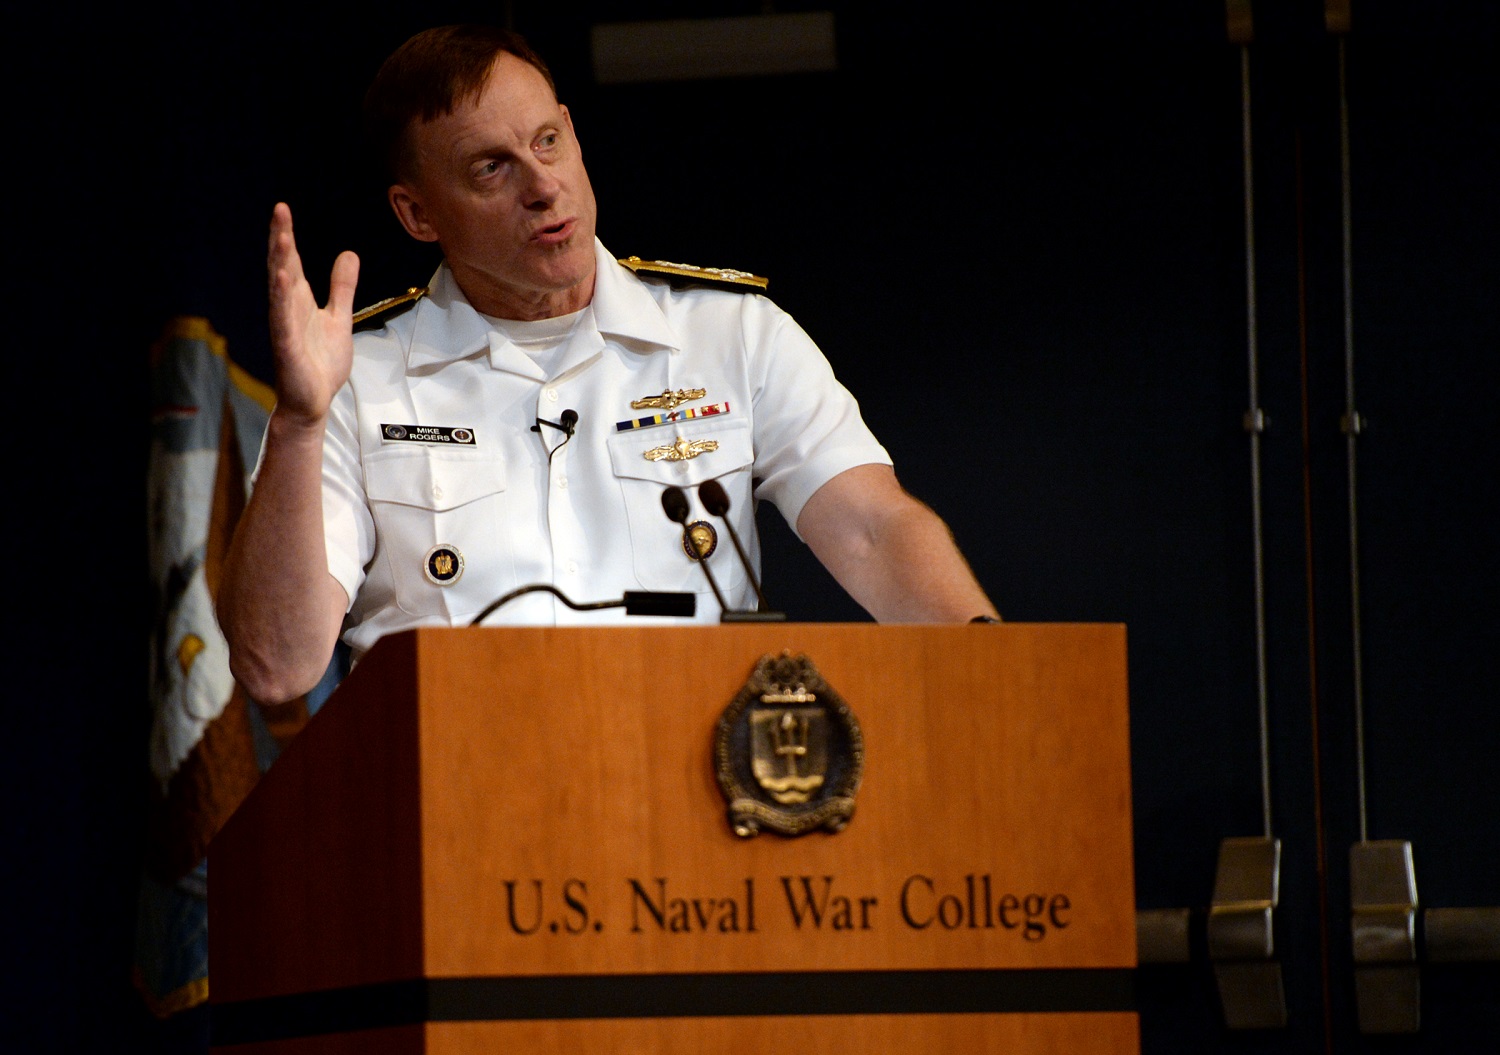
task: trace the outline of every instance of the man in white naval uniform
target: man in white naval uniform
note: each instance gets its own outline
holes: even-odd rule
[[[996,614],[940,519],[901,488],[885,455],[815,346],[787,315],[756,294],[674,289],[617,265],[595,238],[596,204],[567,109],[558,103],[546,65],[513,33],[480,27],[448,27],[419,34],[388,59],[367,96],[367,118],[391,158],[390,204],[408,234],[441,245],[445,259],[429,295],[375,334],[351,335],[358,258],[346,251],[334,263],[328,305],[319,309],[297,255],[288,206],[273,211],[268,261],[277,396],[254,489],[227,562],[218,604],[236,676],[257,701],[290,700],[316,683],[341,632],[358,655],[383,634],[418,625],[463,625],[495,598],[520,585],[543,581],[585,602],[616,597],[626,590],[702,590],[701,573],[660,505],[668,484],[693,492],[707,478],[724,484],[740,536],[753,543],[753,500],[770,499],[843,587],[878,620],[963,622]],[[545,593],[523,597],[486,620],[554,624],[582,619]],[[708,556],[731,607],[750,607],[749,583],[730,553]],[[676,421],[656,426],[631,401],[687,394]],[[699,599],[699,619],[718,620],[710,594]],[[709,520],[693,497],[689,518]]]
[[[725,488],[738,535],[754,546],[753,497],[768,499],[793,523],[819,486],[853,466],[890,463],[815,346],[790,317],[761,295],[700,288],[676,291],[664,280],[642,280],[597,246],[594,299],[581,314],[538,323],[491,322],[471,309],[446,266],[434,278],[429,295],[376,334],[359,334],[350,382],[334,400],[325,440],[324,521],[330,571],[354,600],[343,637],[359,653],[385,633],[423,623],[461,625],[497,598],[521,586],[545,581],[575,600],[616,599],[628,590],[696,591],[698,620],[718,621],[719,606],[660,501],[666,486],[685,490],[692,523],[715,523],[697,496],[698,484],[714,478]],[[578,613],[550,594],[534,593],[514,600],[487,617],[486,623],[564,624],[626,618],[620,608]],[[727,539],[705,558],[731,608],[754,608],[753,588]],[[668,411],[629,405],[662,393],[705,393]],[[575,436],[528,422],[557,420],[568,409],[578,416]],[[435,549],[450,556],[441,575],[424,558]],[[391,424],[408,435],[393,441]]]

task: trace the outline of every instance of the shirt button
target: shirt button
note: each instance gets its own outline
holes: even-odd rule
[[[570,574],[576,574],[578,570],[577,562],[569,560],[566,565],[566,571]]]
[[[441,486],[435,484],[432,488],[432,494],[435,499],[440,499],[443,495],[443,490]]]
[[[560,489],[566,489],[568,486],[568,479],[564,476],[559,478],[557,482]]]
[[[557,389],[548,387],[545,391],[546,398],[551,402],[556,402],[558,399]]]

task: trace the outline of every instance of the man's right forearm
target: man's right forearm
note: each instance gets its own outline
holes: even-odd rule
[[[328,570],[324,539],[321,486],[324,421],[297,420],[273,411],[254,492],[234,534],[217,601],[219,621],[229,643],[231,671],[248,694],[260,703],[271,704],[293,699],[314,687],[327,667],[347,606],[347,594]]]

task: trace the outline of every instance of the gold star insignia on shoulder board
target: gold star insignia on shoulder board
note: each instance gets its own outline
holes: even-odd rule
[[[413,304],[429,293],[427,287],[409,287],[404,293],[384,299],[353,313],[352,324],[357,326],[401,306]]]
[[[708,268],[666,261],[645,261],[636,255],[617,260],[620,264],[638,275],[665,277],[675,285],[704,285],[741,292],[753,292],[766,290],[769,279],[746,272],[721,268]]]

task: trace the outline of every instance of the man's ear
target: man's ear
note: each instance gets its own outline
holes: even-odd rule
[[[427,220],[417,192],[407,184],[398,183],[390,186],[387,193],[388,200],[399,221],[408,234],[419,241],[434,242],[438,240],[438,234]]]

